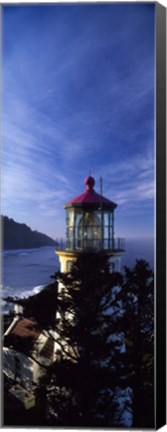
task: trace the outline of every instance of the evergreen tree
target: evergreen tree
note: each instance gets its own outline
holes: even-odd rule
[[[123,275],[116,273],[110,273],[108,260],[107,256],[94,253],[81,253],[69,272],[64,274],[59,272],[52,276],[55,282],[43,290],[40,294],[20,301],[25,308],[26,316],[35,317],[40,325],[47,330],[49,335],[54,338],[57,344],[56,361],[46,370],[46,375],[42,378],[38,391],[43,400],[47,399],[49,410],[53,415],[52,425],[60,426],[115,427],[126,426],[126,420],[122,418],[122,413],[129,410],[133,416],[133,427],[141,428],[145,427],[154,428],[154,285],[153,272],[145,260],[137,260],[133,270],[125,267]],[[121,402],[121,392],[126,394],[127,388],[131,389],[129,400]],[[57,290],[57,282],[62,282],[62,290]]]
[[[56,424],[63,426],[113,426],[116,421],[116,414],[119,409],[119,405],[116,396],[116,392],[119,385],[119,378],[122,365],[120,356],[121,342],[119,335],[115,334],[115,323],[118,318],[120,307],[117,303],[117,296],[122,279],[119,273],[110,273],[107,255],[82,253],[72,267],[70,272],[64,274],[59,273],[54,276],[64,285],[58,294],[57,305],[60,318],[56,325],[56,342],[60,348],[59,355],[47,374],[42,385],[47,388],[49,408],[56,415]]]
[[[125,267],[125,271],[123,279],[122,289],[119,293],[119,298],[122,305],[123,314],[119,321],[120,329],[123,330],[125,343],[125,351],[123,360],[125,372],[127,379],[127,384],[132,390],[132,399],[133,427],[141,428],[143,427],[154,428],[154,285],[153,272],[146,261],[142,260],[137,260],[134,268],[130,270],[129,268]]]

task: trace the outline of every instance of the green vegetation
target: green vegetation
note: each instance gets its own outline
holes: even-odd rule
[[[24,306],[24,315],[36,318],[38,322],[53,337],[51,330],[55,330],[55,338],[58,348],[56,355],[56,360],[47,370],[38,387],[38,399],[47,400],[47,408],[50,414],[50,419],[46,419],[46,425],[65,427],[119,427],[126,426],[125,413],[130,412],[132,419],[132,427],[154,429],[154,288],[153,273],[148,264],[143,260],[137,260],[133,270],[125,267],[123,275],[119,273],[110,273],[108,259],[105,255],[83,253],[73,265],[69,273],[56,273],[52,278],[56,281],[47,287],[38,294],[27,299],[18,301]],[[59,293],[57,287],[58,281],[64,285]],[[129,394],[122,399],[122,394]],[[57,310],[59,318],[55,319]]]
[[[118,404],[115,398],[117,379],[120,369],[120,352],[121,342],[118,337],[114,338],[115,328],[114,322],[117,318],[118,308],[116,304],[116,287],[121,283],[121,274],[110,274],[107,256],[98,254],[82,254],[73,265],[71,271],[66,274],[59,273],[55,275],[56,280],[61,281],[64,287],[57,297],[57,309],[61,318],[56,324],[56,339],[59,349],[58,358],[48,371],[42,384],[47,390],[47,396],[50,407],[50,411],[56,413],[57,424],[61,426],[77,426],[92,427],[111,425],[116,421],[116,415]]]
[[[24,310],[24,317],[29,318],[34,318],[38,323],[41,328],[46,328],[48,329],[54,327],[55,323],[55,315],[57,307],[57,282],[55,281],[51,284],[42,289],[39,293],[22,299],[15,298],[9,297],[3,299],[8,303],[18,304],[22,306]]]
[[[133,413],[133,427],[140,428],[146,427],[149,428],[154,428],[154,281],[153,272],[146,261],[142,260],[137,260],[134,269],[130,269],[126,267],[121,290],[119,296],[124,313],[120,320],[120,327],[124,333],[125,344],[126,348],[122,361],[125,369],[127,385],[132,388],[132,404],[131,408]]]

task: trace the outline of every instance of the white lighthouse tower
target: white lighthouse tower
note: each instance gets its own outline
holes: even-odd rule
[[[111,271],[120,271],[121,267],[121,257],[125,250],[125,244],[124,239],[115,238],[114,227],[114,214],[117,204],[97,193],[94,189],[95,181],[93,177],[90,176],[85,179],[86,190],[80,195],[65,204],[64,208],[66,209],[66,246],[65,250],[59,250],[55,252],[59,255],[60,265],[60,272],[66,272],[70,270],[71,263],[75,261],[81,252],[91,251],[97,253],[107,254],[109,257]]]

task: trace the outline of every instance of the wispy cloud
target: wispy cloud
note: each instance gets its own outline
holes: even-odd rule
[[[82,192],[84,177],[90,172],[97,178],[103,176],[105,195],[117,202],[127,213],[137,208],[141,211],[141,203],[146,214],[147,208],[154,199],[154,40],[154,8],[134,7],[119,5],[97,6],[79,6],[48,7],[20,7],[6,11],[4,15],[3,62],[3,133],[2,158],[3,205],[10,214],[14,211],[16,218],[19,212],[28,214],[30,220],[37,219],[43,211],[43,217],[62,219],[62,212],[57,210],[70,198]]]

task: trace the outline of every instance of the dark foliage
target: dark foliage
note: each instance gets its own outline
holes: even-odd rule
[[[22,306],[24,310],[24,316],[28,318],[32,318],[36,320],[41,328],[47,328],[45,329],[53,328],[55,324],[55,318],[57,306],[57,281],[49,285],[42,289],[39,293],[34,295],[27,298],[21,299],[9,297],[5,298],[4,300],[9,303],[18,304]]]
[[[76,263],[74,263],[70,272],[65,274],[58,273],[54,276],[64,285],[60,293],[59,291],[57,306],[61,318],[56,326],[57,336],[56,340],[59,347],[59,356],[44,379],[43,386],[48,389],[48,400],[51,411],[56,415],[56,424],[63,426],[111,426],[115,424],[118,405],[116,398],[116,390],[119,385],[118,377],[120,376],[121,363],[120,354],[121,342],[119,337],[113,337],[115,332],[115,323],[118,315],[117,292],[122,279],[121,275],[117,273],[109,274],[108,258],[99,254],[81,254]]]
[[[32,354],[33,348],[33,341],[32,337],[23,337],[16,335],[11,334],[4,337],[4,345],[5,347],[14,348],[15,350],[28,356]]]
[[[123,422],[121,416],[125,406],[120,407],[119,390],[131,389],[131,397],[126,403],[126,409],[131,411],[133,418],[133,427],[142,428],[154,428],[154,286],[153,273],[147,262],[138,259],[133,269],[125,268],[124,274],[110,273],[107,256],[98,254],[81,254],[69,273],[57,273],[52,277],[56,281],[48,286],[37,295],[19,301],[25,307],[25,316],[35,318],[52,335],[49,329],[56,330],[57,353],[55,363],[49,368],[38,389],[38,398],[44,401],[47,397],[47,405],[51,414],[49,423],[54,426],[91,427],[114,427],[127,426]],[[57,292],[57,281],[63,284],[61,291]],[[56,309],[59,314],[55,321],[55,313]]]
[[[119,298],[122,304],[123,314],[119,324],[124,333],[125,345],[125,352],[123,362],[127,380],[127,385],[132,388],[132,400],[133,426],[139,428],[147,427],[154,428],[154,285],[153,272],[149,267],[148,263],[143,260],[137,260],[134,268],[130,270],[129,268],[125,267],[125,272],[121,291],[119,293]]]

